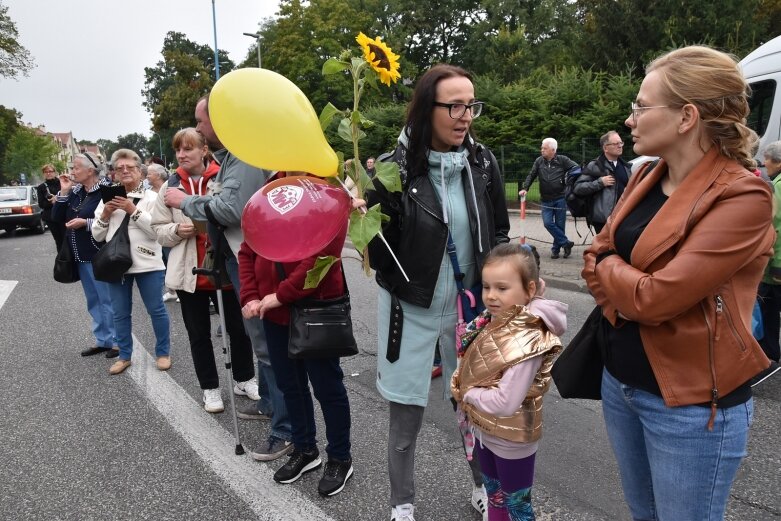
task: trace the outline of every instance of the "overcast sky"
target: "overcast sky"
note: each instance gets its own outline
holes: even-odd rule
[[[192,41],[213,47],[212,0],[2,0],[18,30],[20,42],[29,50],[37,66],[25,77],[15,80],[0,78],[0,104],[23,112],[23,122],[45,126],[49,132],[72,132],[77,140],[115,139],[120,135],[136,132],[149,136],[152,121],[143,106],[144,67],[154,66],[161,58],[163,39],[168,31],[182,32]],[[227,51],[234,62],[242,62],[254,40],[241,33],[256,32],[260,20],[276,15],[278,0],[215,0],[218,47]]]

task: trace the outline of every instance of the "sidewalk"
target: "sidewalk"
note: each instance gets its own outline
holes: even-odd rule
[[[515,208],[508,209],[511,226],[510,235],[511,241],[519,241],[522,233],[526,236],[526,242],[535,246],[540,254],[540,275],[549,286],[566,290],[588,292],[585,282],[580,275],[583,265],[583,253],[587,246],[591,244],[593,236],[586,224],[585,219],[578,219],[576,230],[574,219],[568,216],[565,232],[568,238],[575,243],[571,256],[566,259],[562,257],[555,259],[550,259],[552,239],[543,224],[540,210],[531,210],[527,208],[525,221],[521,222],[519,209]]]

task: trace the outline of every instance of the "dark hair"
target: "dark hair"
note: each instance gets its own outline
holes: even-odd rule
[[[207,115],[209,115],[209,102],[210,92],[206,94],[201,96],[196,102],[196,106],[202,101],[206,102],[205,110]]]
[[[496,262],[503,261],[508,261],[513,262],[519,274],[524,288],[528,288],[530,283],[534,282],[538,290],[540,286],[539,280],[540,258],[536,249],[533,245],[513,243],[502,243],[494,247],[484,261],[484,267]]]
[[[156,156],[152,156],[150,159],[150,163],[157,164],[162,166],[166,166],[165,165],[163,161],[160,157]]]
[[[420,77],[415,87],[412,99],[408,106],[404,130],[408,136],[408,162],[407,173],[411,176],[427,175],[428,167],[428,155],[433,137],[432,118],[437,85],[441,80],[454,77],[465,77],[472,82],[472,76],[465,70],[457,66],[446,64],[437,64]],[[473,137],[471,125],[468,134],[463,142],[470,150],[470,155],[474,151],[469,137]]]

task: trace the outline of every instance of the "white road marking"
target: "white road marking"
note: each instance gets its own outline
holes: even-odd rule
[[[248,453],[242,456],[235,455],[235,437],[225,429],[192,398],[168,373],[157,370],[154,359],[134,336],[134,347],[131,366],[127,371],[149,400],[202,459],[254,512],[258,520],[279,521],[294,519],[298,521],[335,521],[299,492],[289,485],[280,485],[273,481],[273,472],[264,464],[255,462]],[[225,399],[226,414],[230,414],[229,401]]]
[[[18,283],[18,281],[0,280],[0,310],[7,300],[13,290]]]

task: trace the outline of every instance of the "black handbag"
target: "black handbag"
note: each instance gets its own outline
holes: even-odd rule
[[[356,355],[358,350],[352,327],[350,298],[342,266],[342,272],[345,288],[345,295],[331,299],[302,299],[289,305],[290,320],[289,331],[288,356],[292,359],[311,359],[344,357]],[[281,263],[276,263],[281,281],[286,277]]]
[[[133,263],[131,253],[129,234],[128,229],[130,216],[128,213],[110,241],[106,242],[92,258],[92,267],[95,279],[100,281],[113,283],[120,282],[125,273],[129,270]]]
[[[596,305],[578,332],[559,356],[551,368],[551,375],[562,398],[579,398],[601,400],[601,390],[602,376],[604,365],[602,353],[603,333],[603,319],[601,307]]]
[[[62,243],[55,260],[53,271],[53,276],[56,281],[62,283],[71,283],[78,282],[80,279],[76,264],[73,258],[73,253],[70,246],[69,236],[66,234],[65,239]]]

